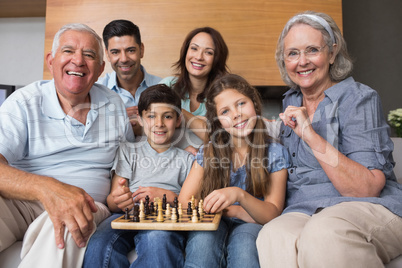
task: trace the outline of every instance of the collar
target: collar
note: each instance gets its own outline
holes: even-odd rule
[[[121,93],[122,89],[122,88],[119,87],[117,81],[117,74],[114,70],[110,75],[110,78],[107,83],[107,87],[111,89],[117,93]],[[140,70],[143,72],[144,76],[144,77],[138,88],[145,87],[147,88],[148,86],[146,85],[151,85],[152,83],[150,74],[147,73],[145,67],[144,68],[141,64],[140,66]]]
[[[57,95],[55,86],[54,81],[54,79],[43,85],[42,104],[42,113],[50,118],[59,119],[64,119],[66,115],[62,109]]]
[[[67,116],[60,105],[55,86],[53,79],[47,83],[43,84],[42,105],[42,110],[43,114],[51,118],[58,119],[63,119]],[[91,89],[89,93],[91,101],[91,110],[97,110],[109,103],[109,99],[107,98],[106,94],[102,94],[102,90],[99,85],[95,84]]]
[[[167,154],[172,150],[173,146],[174,145],[170,144],[169,148],[165,151],[161,153],[159,153],[153,148],[151,146],[148,141],[147,139],[145,142],[144,140],[144,146],[145,146],[147,151],[150,152],[150,155],[157,155],[161,156],[165,154]]]
[[[329,98],[331,102],[335,102],[339,100],[341,97],[345,95],[345,91],[348,91],[355,83],[355,79],[354,81],[353,77],[349,77],[344,80],[329,88],[324,91],[325,96]],[[292,95],[293,95],[297,98],[302,98],[303,95],[299,87],[295,87],[297,88],[292,88],[283,94],[284,97],[288,97]]]
[[[152,78],[150,74],[146,71],[145,66],[144,68],[141,64],[140,68],[144,75],[144,78],[140,85],[140,87],[143,86],[147,88],[154,83],[152,83]]]

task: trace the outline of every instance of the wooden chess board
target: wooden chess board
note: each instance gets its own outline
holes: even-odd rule
[[[111,225],[113,229],[141,230],[159,230],[182,231],[191,231],[195,230],[204,231],[212,231],[217,230],[220,222],[222,213],[212,214],[205,214],[199,222],[193,223],[192,220],[192,215],[189,215],[184,211],[182,216],[177,219],[177,223],[171,220],[170,216],[164,215],[164,222],[157,222],[157,217],[156,212],[146,216],[146,218],[137,222],[131,221],[132,215],[130,215],[130,219],[124,219],[125,215],[122,216],[112,221]]]

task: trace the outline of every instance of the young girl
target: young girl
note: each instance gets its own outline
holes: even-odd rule
[[[256,89],[249,85],[247,81],[241,77],[233,74],[227,74],[216,80],[211,86],[207,94],[207,112],[206,116],[209,123],[209,142],[200,148],[192,168],[183,186],[179,196],[179,201],[186,205],[194,194],[197,200],[204,199],[204,211],[212,213],[223,212],[223,218],[216,232],[190,232],[187,239],[186,254],[186,266],[215,267],[222,265],[230,267],[259,267],[256,245],[256,239],[261,226],[282,213],[284,205],[287,175],[287,169],[290,165],[289,153],[282,145],[273,142],[267,133],[266,127],[261,115],[261,99]]]

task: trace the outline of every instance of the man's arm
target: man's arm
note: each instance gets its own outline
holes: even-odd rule
[[[181,109],[186,123],[186,127],[187,127],[193,131],[195,135],[196,135],[203,141],[204,141],[208,138],[208,134],[206,118],[202,116],[195,116],[191,113],[185,110],[185,109]]]
[[[83,189],[63,183],[53,178],[30,173],[11,167],[4,156],[0,154],[0,195],[5,198],[32,201],[40,201],[43,205],[54,225],[56,243],[59,248],[64,248],[64,239],[63,239],[65,227],[70,231],[78,247],[84,247],[94,227],[92,212],[96,212],[97,209],[93,199]]]

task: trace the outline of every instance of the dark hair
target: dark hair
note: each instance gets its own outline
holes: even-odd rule
[[[113,37],[118,36],[116,37],[127,36],[132,36],[136,39],[135,40],[138,45],[141,45],[141,36],[140,32],[139,27],[132,22],[127,20],[113,20],[104,27],[103,34],[102,33],[104,43],[107,51],[108,47],[108,40]]]
[[[176,68],[178,78],[177,82],[173,85],[173,89],[179,94],[182,99],[186,99],[185,98],[186,93],[190,92],[192,88],[185,62],[188,49],[191,41],[195,35],[202,32],[206,33],[210,35],[214,43],[215,47],[214,58],[211,71],[208,76],[208,80],[205,87],[204,91],[197,96],[197,102],[204,102],[205,96],[205,92],[215,78],[228,72],[228,69],[226,63],[229,53],[228,48],[223,38],[220,33],[216,30],[210,27],[203,27],[201,28],[197,28],[191,31],[186,37],[182,45],[180,52],[180,57],[178,61],[172,66]]]
[[[140,116],[142,116],[142,112],[147,110],[151,104],[156,103],[165,103],[173,106],[176,112],[178,117],[180,116],[181,112],[181,100],[177,93],[172,90],[171,88],[164,84],[157,84],[148,88],[140,94],[140,98],[138,104],[138,112]]]
[[[201,198],[205,198],[209,193],[216,189],[230,186],[230,175],[231,165],[217,165],[213,163],[217,159],[232,159],[234,151],[231,145],[231,136],[222,126],[219,120],[216,107],[215,98],[225,90],[232,89],[237,91],[252,100],[257,117],[254,130],[248,137],[249,147],[246,168],[247,172],[246,187],[247,191],[257,197],[263,197],[269,192],[270,182],[267,167],[267,163],[262,162],[258,165],[251,164],[254,159],[263,159],[267,157],[268,147],[272,140],[268,133],[265,123],[261,116],[262,110],[262,104],[261,97],[258,91],[253,87],[242,77],[234,74],[226,74],[216,79],[208,90],[206,106],[207,110],[206,116],[209,123],[208,136],[210,142],[206,142],[204,146],[204,178],[202,181],[201,194]]]

